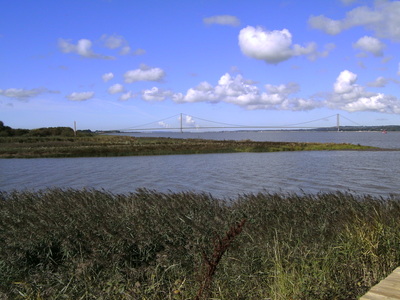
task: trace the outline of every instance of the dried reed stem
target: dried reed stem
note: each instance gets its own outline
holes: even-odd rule
[[[204,250],[202,254],[204,261],[203,265],[206,270],[203,276],[202,283],[194,300],[198,300],[202,299],[207,298],[214,274],[215,274],[217,266],[226,250],[228,249],[232,242],[235,237],[240,234],[244,226],[246,219],[244,219],[239,223],[230,227],[223,238],[217,237],[214,243],[214,248],[212,256],[208,257]]]

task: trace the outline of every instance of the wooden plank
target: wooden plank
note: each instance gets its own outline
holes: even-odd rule
[[[390,282],[384,281],[386,282],[381,282],[379,285],[379,287],[374,287],[371,289],[375,290],[375,288],[386,288],[393,289],[399,291],[400,291],[400,285],[398,281],[394,281]]]
[[[391,274],[369,290],[366,294],[358,300],[400,300],[400,267],[397,267]]]
[[[384,297],[380,295],[374,294],[370,292],[368,292],[368,293],[361,297],[360,300],[385,300],[385,297]]]

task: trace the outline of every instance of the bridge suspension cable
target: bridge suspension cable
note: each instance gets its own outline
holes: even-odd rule
[[[169,119],[171,119],[179,116],[181,114],[177,114],[166,118],[164,118],[160,120],[154,121],[147,123],[130,127],[123,129],[119,129],[119,131],[133,130],[153,124],[159,124],[159,123]],[[144,130],[146,130],[145,128]]]
[[[281,127],[291,126],[295,126],[302,125],[310,123],[319,121],[328,119],[332,117],[337,116],[336,114],[334,115],[333,115],[326,117],[313,120],[299,123],[285,125]]]
[[[363,126],[356,122],[349,119],[341,115],[337,114],[304,122],[282,125],[267,126],[265,125],[252,125],[234,124],[222,122],[214,121],[194,116],[181,113],[165,118],[155,121],[119,130],[122,131],[148,131],[171,130],[178,130],[183,131],[183,129],[187,130],[200,129],[269,129],[278,129],[289,128],[293,129],[310,128],[320,128],[325,126],[301,126],[308,124],[319,121],[324,120],[337,116],[337,127],[339,131],[339,116],[359,126]],[[174,118],[177,122],[179,119],[179,125],[169,125],[163,122]],[[194,125],[197,120],[210,123],[215,124],[210,126],[199,126],[198,124]],[[184,116],[190,119],[191,124],[183,127],[183,120]],[[153,124],[157,126],[145,127]]]
[[[341,115],[340,116],[340,117],[345,119],[349,121],[358,126],[364,126],[360,124],[354,121],[353,121],[350,119]]]

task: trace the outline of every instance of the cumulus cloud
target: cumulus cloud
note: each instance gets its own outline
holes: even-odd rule
[[[207,82],[200,83],[197,87],[189,89],[185,95],[181,94],[174,94],[172,99],[179,103],[206,102],[224,102],[238,105],[247,109],[266,109],[289,110],[308,110],[319,107],[319,103],[313,100],[291,97],[291,95],[299,91],[299,86],[295,83],[291,83],[284,85],[265,85],[265,91],[260,91],[253,81],[245,79],[240,73],[233,77],[227,73],[221,77],[216,86],[213,86]]]
[[[337,78],[335,83],[334,84],[334,92],[337,94],[347,94],[351,92],[354,92],[357,87],[358,90],[358,86],[354,85],[357,79],[357,75],[347,70],[341,72]]]
[[[332,108],[345,110],[350,112],[359,111],[373,111],[387,113],[400,113],[400,101],[395,97],[379,93],[375,93],[366,91],[365,88],[357,84],[357,75],[347,70],[343,70],[339,75],[334,83],[333,92],[330,98],[326,102],[327,105]]]
[[[380,57],[378,56],[383,56],[383,49],[385,48],[385,44],[383,43],[379,40],[373,37],[367,36],[363,36],[365,37],[360,38],[357,42],[353,44],[353,47],[360,50],[372,53],[375,56]]]
[[[192,116],[186,115],[185,116],[184,120],[186,124],[194,125],[195,123],[195,121]]]
[[[108,93],[111,94],[115,94],[120,93],[124,91],[124,89],[123,85],[119,84],[116,84],[112,85],[112,86],[108,88]]]
[[[357,111],[373,111],[385,113],[400,113],[400,101],[396,97],[389,95],[367,91],[365,87],[357,84],[358,75],[348,70],[344,70],[339,75],[333,85],[333,92],[324,95],[325,100],[317,100],[313,97],[304,98],[295,96],[300,90],[299,84],[292,82],[277,85],[271,84],[265,84],[262,89],[258,87],[258,83],[252,80],[246,79],[239,73],[234,75],[227,73],[220,77],[217,83],[213,85],[207,82],[202,82],[195,87],[188,89],[186,93],[175,93],[169,90],[163,90],[156,87],[141,92],[142,99],[148,101],[162,101],[168,98],[172,99],[175,103],[194,103],[198,102],[217,103],[228,103],[242,107],[249,110],[276,110],[305,111],[323,107],[345,110],[350,112]],[[382,77],[378,77],[375,81],[366,84],[372,87],[380,87],[384,86],[389,82],[399,83],[396,80]],[[137,96],[130,92],[123,95],[124,100]],[[192,121],[187,120],[188,124]]]
[[[138,55],[136,56],[143,55],[146,53],[146,50],[139,48],[132,52],[133,55]]]
[[[270,63],[277,63],[288,59],[292,56],[291,49],[292,37],[290,33],[287,29],[271,31],[266,31],[259,27],[248,26],[240,31],[239,36],[239,45],[242,52],[246,55],[250,57],[266,61]]]
[[[308,59],[313,60],[311,61],[315,60],[320,57],[327,57],[331,51],[335,49],[336,47],[337,46],[333,43],[329,43],[324,46],[324,50],[321,52],[316,51],[311,53],[307,55]]]
[[[342,3],[346,5],[349,5],[357,2],[359,0],[341,0]]]
[[[400,1],[375,1],[372,8],[365,6],[359,6],[348,12],[344,18],[340,20],[331,19],[323,15],[317,16],[311,16],[309,19],[309,23],[311,27],[321,30],[328,34],[334,35],[338,34],[347,29],[358,26],[363,26],[373,31],[377,37],[391,39],[395,41],[400,41],[400,18],[398,17],[400,14]]]
[[[72,101],[84,101],[93,98],[95,93],[93,92],[74,92],[69,95],[68,95],[65,97]]]
[[[144,65],[143,65],[138,69],[128,71],[124,74],[125,82],[127,83],[131,83],[141,81],[162,81],[165,76],[165,72],[162,69],[158,68],[150,68]]]
[[[159,120],[158,125],[164,128],[170,128],[171,126],[167,123],[164,122],[164,121],[160,121]]]
[[[394,96],[371,92],[367,91],[366,88],[357,84],[358,75],[354,73],[344,69],[339,75],[333,85],[333,92],[328,95],[323,101],[318,101],[311,98],[296,97],[295,94],[299,92],[301,87],[296,83],[290,83],[277,85],[269,84],[264,85],[264,90],[261,90],[253,81],[245,79],[240,73],[235,76],[227,73],[221,77],[216,85],[214,86],[207,82],[202,82],[198,86],[191,88],[184,94],[174,94],[170,97],[176,102],[181,103],[206,102],[215,103],[222,102],[234,104],[250,110],[260,109],[267,110],[279,110],[304,111],[319,108],[323,106],[331,108],[344,110],[352,112],[357,111],[373,111],[387,113],[400,113],[400,101]],[[367,85],[376,87],[383,86],[394,79],[388,79],[379,77],[373,82]]]
[[[153,87],[153,88],[146,90],[143,91],[141,96],[143,100],[150,101],[162,101],[169,97],[171,97],[173,93],[171,91],[167,90],[163,90],[156,87]]]
[[[80,39],[77,43],[76,45],[71,43],[67,40],[63,39],[60,38],[58,41],[58,45],[60,50],[64,53],[74,53],[86,58],[107,59],[115,59],[114,57],[110,56],[106,56],[93,52],[92,47],[92,43],[90,40],[86,39]]]
[[[27,100],[27,99],[35,97],[41,94],[48,93],[59,93],[58,91],[54,91],[44,88],[24,89],[10,88],[8,89],[0,89],[0,96],[4,96],[8,98],[14,98],[20,100]]]
[[[127,55],[131,53],[132,51],[130,47],[131,46],[125,46],[121,47],[121,49],[119,53],[121,55]]]
[[[203,19],[204,24],[210,25],[215,24],[233,26],[238,26],[240,25],[240,21],[237,17],[229,15],[217,15],[215,16],[208,17]]]
[[[192,116],[188,115],[183,115],[185,116],[180,116],[177,118],[179,122],[182,122],[182,125],[189,127],[195,128],[199,128],[199,126]]]
[[[198,128],[199,126],[193,118],[193,117],[189,115],[185,115],[182,121],[185,126],[194,127]],[[177,118],[180,120],[181,117]]]
[[[127,92],[122,94],[119,99],[123,101],[130,100],[128,99],[135,98],[137,95],[131,91],[129,91]]]
[[[119,54],[122,55],[130,55],[128,54],[139,55],[144,54],[143,51],[145,50],[141,49],[137,49],[136,51],[132,51],[132,50],[129,44],[125,38],[119,35],[114,34],[112,35],[103,34],[100,40],[103,42],[104,46],[110,49],[119,49]]]
[[[111,35],[103,34],[101,37],[101,39],[104,43],[105,47],[109,48],[110,49],[114,49],[119,48],[128,44],[126,40],[121,36],[117,35]]]
[[[390,79],[385,78],[381,76],[377,78],[375,78],[377,79],[371,82],[367,83],[367,86],[374,87],[384,87],[388,84],[389,80]]]
[[[187,92],[185,96],[179,94],[175,96],[174,101],[177,102],[215,102],[220,99],[218,99],[218,95],[215,94],[213,86],[207,82],[203,82],[198,85],[198,86],[194,88],[190,88]]]
[[[102,78],[104,82],[107,82],[114,78],[114,74],[110,72],[111,73],[106,73],[102,75]]]
[[[329,51],[333,49],[333,44],[328,45],[323,53],[319,53],[317,50],[317,46],[314,42],[310,43],[304,47],[297,44],[292,45],[292,35],[288,29],[268,31],[260,27],[247,26],[247,27],[241,30],[238,37],[239,42],[239,46],[243,54],[253,58],[266,61],[268,63],[275,64],[289,59],[294,56],[306,56],[310,59],[313,60],[319,57],[328,55]]]

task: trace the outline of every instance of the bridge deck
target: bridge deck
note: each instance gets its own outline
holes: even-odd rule
[[[397,267],[391,274],[369,290],[365,295],[360,298],[360,300],[381,300],[400,299],[400,267]]]

